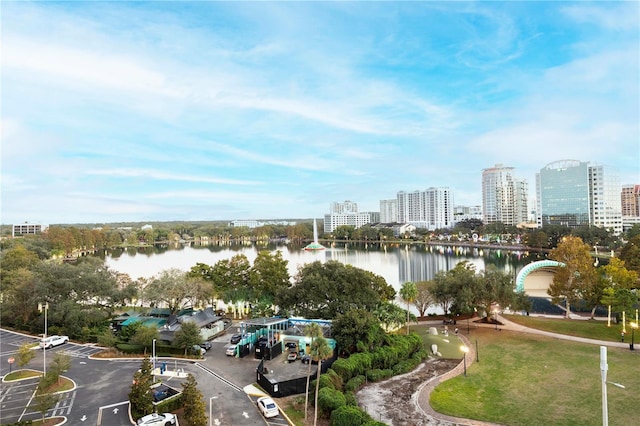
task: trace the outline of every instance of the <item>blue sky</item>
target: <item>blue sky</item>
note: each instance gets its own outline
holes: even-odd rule
[[[446,185],[453,190],[456,205],[480,205],[481,170],[499,163],[515,167],[517,175],[529,181],[531,199],[535,194],[535,173],[551,161],[574,159],[618,167],[622,183],[640,183],[639,79],[640,71],[640,15],[638,2],[101,2],[2,2],[2,122],[2,223],[94,223],[122,221],[260,219],[321,217],[333,201],[355,200],[361,211],[379,211],[379,200],[395,198],[396,193]]]

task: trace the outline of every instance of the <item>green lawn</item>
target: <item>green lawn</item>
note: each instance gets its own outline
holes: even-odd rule
[[[431,404],[436,411],[454,416],[501,423],[507,425],[598,425],[602,423],[601,401],[600,354],[599,346],[577,343],[534,335],[485,328],[471,330],[471,342],[478,340],[480,362],[472,364],[468,369],[468,377],[459,376],[437,386],[431,397]],[[625,384],[626,390],[610,385],[608,391],[609,420],[611,425],[625,425],[636,424],[640,416],[637,391],[640,387],[640,350],[633,352],[627,349],[608,348],[609,381]]]
[[[612,321],[611,326],[607,328],[607,321],[595,320],[577,320],[554,318],[547,318],[517,315],[504,315],[505,318],[515,323],[541,330],[580,337],[588,338],[607,341],[620,341],[622,329],[622,324],[616,324]],[[625,341],[631,342],[631,329],[627,321]]]
[[[439,335],[429,335],[429,326],[411,326],[410,331],[421,336],[427,351],[431,357],[431,345],[435,343],[438,347],[438,352],[441,352],[442,358],[455,359],[462,359],[462,354],[461,347],[463,343],[453,332],[452,328],[450,326],[449,329],[450,333],[448,337],[443,335],[441,326],[437,327]]]

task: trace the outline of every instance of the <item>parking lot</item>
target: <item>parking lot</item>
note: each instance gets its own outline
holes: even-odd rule
[[[51,355],[61,350],[72,356],[72,367],[64,375],[76,382],[76,389],[65,393],[54,409],[47,411],[46,416],[65,416],[68,424],[79,425],[87,424],[113,426],[132,425],[128,416],[128,394],[134,372],[140,368],[141,359],[93,360],[89,356],[101,350],[93,345],[82,345],[70,342],[47,351],[47,362]],[[256,408],[257,395],[245,394],[244,387],[256,382],[256,368],[259,361],[249,356],[242,359],[226,356],[225,349],[229,342],[230,334],[211,341],[211,349],[207,352],[204,359],[194,362],[160,358],[157,362],[165,362],[168,374],[159,377],[162,382],[180,390],[183,379],[170,374],[176,370],[194,375],[207,404],[207,414],[211,416],[210,425],[288,425],[286,419],[280,416],[265,420]],[[0,394],[0,423],[4,424],[42,417],[33,407],[32,397],[39,378],[33,378],[25,381],[3,382]],[[3,377],[9,372],[8,358],[14,355],[21,344],[38,342],[37,338],[0,329],[0,371]],[[44,362],[42,350],[36,349],[36,356],[26,367],[41,371]]]

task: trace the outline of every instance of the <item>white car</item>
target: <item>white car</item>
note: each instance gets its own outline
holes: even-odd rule
[[[257,405],[260,411],[265,418],[269,418],[274,417],[279,415],[279,411],[278,407],[275,403],[272,398],[268,397],[262,397],[257,400]]]
[[[226,355],[229,356],[234,356],[236,355],[236,351],[237,345],[233,344],[235,345],[229,345],[226,349]]]
[[[163,413],[159,414],[157,413],[153,413],[143,417],[138,420],[136,424],[139,426],[167,426],[176,425],[176,415],[169,413]]]
[[[67,336],[63,336],[53,335],[41,340],[39,344],[39,347],[43,349],[50,349],[56,346],[58,346],[68,342],[69,341],[69,337]]]

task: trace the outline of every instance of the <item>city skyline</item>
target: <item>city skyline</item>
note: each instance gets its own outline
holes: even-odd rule
[[[636,2],[593,3],[577,2],[140,2],[5,2],[2,6],[2,128],[1,223],[102,223],[133,221],[268,219],[322,217],[334,200],[354,200],[362,211],[378,211],[380,200],[393,199],[399,191],[423,191],[431,187],[450,187],[456,205],[482,205],[482,170],[499,163],[514,169],[517,176],[528,181],[530,200],[536,173],[548,164],[566,159],[616,167],[622,185],[640,183],[640,81],[640,5]]]

